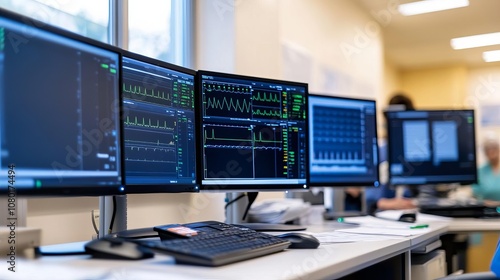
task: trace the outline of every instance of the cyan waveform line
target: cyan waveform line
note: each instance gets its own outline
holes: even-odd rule
[[[263,92],[262,95],[264,96],[261,96],[261,92],[258,92],[256,97],[255,95],[253,98],[253,100],[257,101],[266,102],[280,102],[279,96],[276,92],[274,95],[271,93],[270,92],[268,97],[266,92]]]
[[[169,127],[167,123],[167,121],[163,121],[163,123],[160,122],[160,120],[153,121],[149,118],[145,118],[143,117],[141,122],[141,118],[135,117],[131,118],[130,116],[127,116],[125,121],[124,122],[125,125],[135,126],[142,127],[150,128],[163,129],[169,131],[174,131],[175,129],[176,124],[174,121],[174,127]]]
[[[258,109],[252,112],[254,113],[252,114],[260,116],[281,117],[281,113],[280,111],[272,110],[266,111],[268,110],[262,110]]]
[[[166,145],[175,145],[175,143],[173,140],[167,143],[168,142],[162,142],[159,140],[155,141],[157,142],[148,141],[132,140],[126,140],[128,139],[124,140],[127,145],[127,143],[134,144],[142,144],[151,146],[152,145],[160,146],[161,145],[165,146]],[[130,147],[132,147],[131,145]]]
[[[144,96],[159,99],[168,101],[172,101],[172,97],[169,94],[162,91],[151,89],[149,93],[146,88],[143,88],[139,86],[126,85],[124,82],[122,88],[123,92],[131,94]]]
[[[132,151],[135,151],[139,152],[142,150],[144,150],[144,152],[151,152],[149,151],[156,152],[173,153],[177,152],[173,149],[160,148],[152,147],[147,147],[129,146],[131,147],[126,147],[128,148]]]
[[[245,99],[240,103],[240,99],[236,100],[236,102],[231,98],[230,97],[229,102],[225,96],[222,100],[218,100],[218,99],[214,97],[212,98],[208,98],[207,105],[207,109],[213,108],[221,110],[245,112],[250,112],[250,103]]]

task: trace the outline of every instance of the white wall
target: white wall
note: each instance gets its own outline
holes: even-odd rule
[[[383,82],[383,63],[381,35],[376,24],[369,15],[348,0],[196,0],[196,69],[221,71],[272,78],[309,81],[311,92],[375,98],[381,94]],[[167,194],[129,195],[128,200],[128,227],[135,228],[170,223],[196,221],[210,219],[223,220],[224,194]],[[93,233],[90,211],[98,208],[98,198],[54,198],[50,199],[31,199],[28,204],[28,226],[43,228],[43,244],[88,240]],[[283,193],[267,193],[264,197],[282,197]]]
[[[310,92],[374,98],[380,95],[383,85],[383,43],[379,25],[364,11],[348,0],[254,0],[250,1],[237,1],[236,12],[236,73],[274,78],[290,79],[309,82]]]

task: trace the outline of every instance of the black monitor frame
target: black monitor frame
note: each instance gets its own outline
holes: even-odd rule
[[[379,152],[378,145],[377,124],[377,120],[376,101],[371,99],[354,98],[319,94],[309,94],[309,97],[315,98],[334,99],[341,101],[356,102],[356,101],[373,103],[375,113],[374,114],[374,134],[376,147],[374,155],[376,160],[375,169],[376,174],[375,176],[375,180],[368,180],[364,177],[361,181],[362,176],[358,177],[360,179],[351,181],[347,180],[345,181],[331,180],[327,182],[316,182],[310,178],[312,178],[311,171],[311,166],[312,162],[309,158],[309,183],[311,187],[344,187],[357,186],[374,187],[378,187],[380,182],[379,171]],[[310,157],[314,154],[311,151],[314,145],[310,144],[309,147],[309,155]],[[311,121],[311,115],[314,111],[309,108],[309,121]],[[309,126],[309,133],[313,133],[313,127]],[[310,136],[308,141],[312,142],[313,140],[311,136]],[[308,106],[312,106],[310,102]]]
[[[195,183],[189,184],[180,183],[178,184],[128,184],[126,177],[126,167],[125,152],[122,152],[125,172],[124,174],[125,180],[125,193],[129,194],[138,193],[168,193],[191,192],[198,192],[200,184],[200,173],[198,161],[199,161],[199,149],[197,143],[198,133],[198,125],[197,108],[193,108],[194,114],[194,138],[195,150],[194,148],[195,156]],[[188,68],[183,67],[148,57],[128,51],[122,50],[122,56],[121,60],[128,58],[139,61],[168,70],[174,71],[193,76],[194,88],[194,104],[198,104],[198,98],[196,92],[196,71]],[[122,78],[121,83],[120,88],[122,103],[121,119],[124,132],[122,135],[123,140],[125,140],[125,126],[123,120],[126,113],[123,104],[123,79]],[[125,150],[125,143],[122,143],[123,151]],[[123,78],[123,68],[121,69],[122,77]]]
[[[442,110],[436,109],[424,110],[400,111],[388,111],[384,113],[387,119],[388,149],[388,158],[389,168],[388,166],[389,182],[390,185],[404,185],[415,186],[431,184],[437,184],[456,183],[465,185],[475,183],[477,182],[477,157],[476,152],[475,122],[476,124],[474,110],[466,109],[463,110],[455,109]],[[391,168],[395,151],[391,144],[392,125],[389,122],[391,121],[390,116],[392,114],[417,114],[421,112],[424,113],[438,113],[443,115],[443,120],[457,120],[457,118],[462,118],[456,114],[471,113],[472,117],[471,123],[472,129],[470,133],[473,148],[469,151],[473,153],[474,160],[470,161],[475,165],[471,169],[471,173],[468,175],[472,175],[475,179],[465,179],[457,180],[450,177],[453,175],[447,175],[450,179],[429,180],[427,178],[425,182],[420,182],[407,180],[402,184],[400,180],[395,182]],[[400,163],[413,169],[418,168],[420,164],[413,164],[407,161],[401,162]],[[432,174],[419,176],[421,177],[426,176],[432,176]],[[434,148],[432,148],[431,153],[434,154]],[[406,177],[411,177],[411,174]],[[460,143],[456,144],[460,146]]]
[[[286,184],[275,184],[262,182],[257,184],[204,184],[203,165],[202,159],[198,161],[201,181],[201,191],[209,191],[220,192],[235,191],[239,192],[282,191],[295,190],[293,191],[307,190],[309,185],[307,173],[308,173],[309,163],[309,154],[308,147],[305,147],[304,155],[305,164],[304,168],[306,177],[302,180],[306,183]],[[199,99],[197,103],[199,107],[197,111],[199,117],[197,117],[199,125],[198,129],[199,135],[203,135],[203,114],[202,110],[203,106],[202,89],[203,84],[202,81],[204,76],[214,76],[226,79],[241,79],[251,81],[266,83],[275,83],[285,85],[300,87],[304,88],[305,92],[304,96],[305,100],[304,108],[306,115],[307,113],[308,84],[304,83],[271,79],[224,73],[218,72],[199,70],[197,74],[197,95]],[[308,128],[307,117],[304,121],[304,139],[307,146],[308,141]],[[203,137],[198,137],[199,154],[202,155]]]
[[[118,116],[119,112],[119,105],[121,102],[119,91],[121,83],[121,68],[121,50],[116,47],[97,41],[48,24],[44,22],[0,8],[0,17],[11,20],[30,28],[25,30],[22,38],[16,38],[10,43],[17,44],[19,48],[25,44],[29,44],[29,41],[38,31],[47,32],[53,35],[57,36],[80,43],[86,44],[92,47],[96,47],[105,51],[114,52],[117,56],[117,79],[116,83],[117,89],[117,93],[116,108],[112,109],[116,111],[118,122],[118,143],[123,146],[122,139],[123,128]],[[92,184],[86,185],[68,187],[56,186],[51,186],[40,188],[26,188],[16,187],[16,194],[32,196],[99,196],[123,194],[124,168],[123,159],[118,151],[117,155],[119,158],[117,162],[120,164],[118,178],[121,184],[112,184],[96,185]],[[0,188],[0,193],[8,192],[8,188]],[[59,105],[64,106],[64,104]]]

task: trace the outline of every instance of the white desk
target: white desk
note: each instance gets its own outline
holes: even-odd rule
[[[440,224],[431,226],[431,231],[425,234],[404,238],[373,242],[364,242],[322,245],[317,249],[289,250],[271,255],[220,267],[213,268],[184,265],[175,265],[172,258],[158,254],[154,259],[139,261],[118,261],[90,259],[86,256],[58,257],[45,257],[34,260],[19,260],[16,273],[9,272],[5,269],[0,270],[0,279],[10,279],[4,276],[15,276],[11,279],[38,279],[40,275],[47,274],[51,271],[62,279],[75,279],[77,275],[83,276],[87,273],[98,275],[97,279],[194,279],[324,279],[339,278],[397,256],[401,256],[405,259],[404,263],[406,279],[408,279],[410,264],[410,250],[415,247],[428,241],[432,241],[447,230],[446,225]],[[311,226],[310,231],[326,231],[331,230],[332,225],[327,222],[323,225]]]
[[[481,232],[485,232],[500,231],[500,219],[487,219],[465,218],[455,218],[450,221],[448,229],[449,233],[462,233]]]

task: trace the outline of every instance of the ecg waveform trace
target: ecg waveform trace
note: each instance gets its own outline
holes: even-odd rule
[[[266,105],[271,105],[280,106],[280,100],[281,102],[280,93],[278,92],[273,92],[258,90],[254,90],[252,100],[255,102],[263,102],[265,106]],[[256,104],[259,105],[261,104]]]
[[[175,157],[176,153],[176,148],[168,148],[145,146],[125,145],[126,149],[128,149],[126,160],[132,161],[153,162],[176,163]]]
[[[234,128],[236,127],[212,126],[206,126],[204,129],[204,143],[205,147],[212,147],[229,148],[236,149],[240,147],[252,147],[252,130],[248,127]]]
[[[123,72],[123,78],[122,87],[123,97],[134,100],[166,106],[171,106],[175,103],[177,103],[176,97],[174,95],[173,81],[169,79],[156,77],[157,76],[146,73],[142,73],[142,75],[137,74],[132,71],[125,68]]]
[[[314,106],[313,115],[314,120],[313,125],[313,146],[314,144],[313,156],[314,160],[331,161],[345,161],[362,160],[364,157],[365,128],[363,124],[364,120],[359,109],[350,109],[321,106]]]
[[[204,107],[204,116],[212,116],[236,118],[243,118],[248,119],[252,117],[252,112],[251,108],[252,104],[252,97],[251,88],[248,86],[238,85],[226,83],[212,83],[204,82],[202,88]]]
[[[256,117],[263,117],[276,119],[277,118],[281,118],[281,109],[257,109],[253,111],[253,116]]]
[[[141,128],[146,129],[159,130],[171,132],[175,131],[177,124],[175,114],[163,115],[158,114],[145,111],[135,110],[137,111],[130,111],[129,114],[125,115],[123,122],[126,128],[129,127]]]
[[[250,98],[240,97],[235,97],[223,96],[217,97],[206,97],[205,116],[220,116],[224,117],[245,118],[251,118],[251,103]]]
[[[281,93],[278,91],[274,91],[258,89],[253,90],[252,103],[252,111],[253,117],[257,118],[272,119],[282,119],[281,98]]]
[[[159,131],[155,131],[138,129],[128,129],[127,134],[125,140],[124,139],[125,144],[146,145],[154,147],[161,147],[176,146],[176,136],[172,133],[168,133]]]
[[[127,173],[132,174],[156,174],[160,176],[177,176],[177,161],[175,149],[170,149],[156,148],[137,146],[131,146],[125,145],[126,158],[125,158],[127,165]]]
[[[133,95],[136,95],[146,97],[150,97],[156,99],[172,102],[172,94],[165,90],[153,88],[149,89],[148,88],[144,86],[140,86],[124,83],[123,84],[122,89],[126,97],[127,95],[132,98],[140,100],[144,98],[138,98]]]

